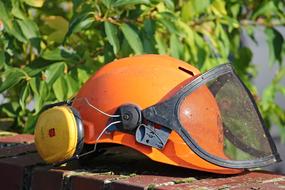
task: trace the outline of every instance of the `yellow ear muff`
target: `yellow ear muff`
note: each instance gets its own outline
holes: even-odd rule
[[[81,151],[83,144],[83,126],[80,117],[79,113],[73,108],[69,106],[55,106],[49,109],[48,109],[41,113],[37,121],[35,131],[35,144],[38,151],[43,160],[44,160],[48,163],[55,163],[64,161],[69,159],[73,156],[77,154]]]

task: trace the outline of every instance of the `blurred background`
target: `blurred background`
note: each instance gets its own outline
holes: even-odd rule
[[[273,137],[284,160],[285,124],[285,88],[284,84],[285,68],[284,56],[285,52],[284,38],[285,34],[285,2],[277,0],[169,0],[57,0],[50,1],[42,0],[0,0],[0,130],[22,133],[33,133],[35,124],[43,105],[65,100],[74,97],[82,85],[97,69],[115,59],[147,53],[160,54],[166,54],[190,63],[204,72],[213,67],[230,61],[238,74],[252,92],[265,121],[266,126],[270,127]],[[281,163],[267,168],[272,170],[285,172],[285,165]]]

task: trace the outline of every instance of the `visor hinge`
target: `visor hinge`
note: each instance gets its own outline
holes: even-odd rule
[[[118,113],[121,117],[120,118],[122,122],[121,129],[121,130],[126,131],[132,131],[136,129],[140,124],[142,120],[142,117],[140,108],[138,106],[131,104],[125,104],[119,108]]]

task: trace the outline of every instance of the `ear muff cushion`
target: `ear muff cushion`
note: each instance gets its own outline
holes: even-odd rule
[[[83,139],[83,129],[79,113],[74,109],[70,107],[66,106],[55,106],[41,113],[37,121],[35,131],[35,141],[36,147],[42,159],[49,163],[54,163],[63,161],[68,159],[78,152],[77,150],[82,149]]]
[[[77,126],[77,143],[76,150],[74,154],[74,155],[78,155],[82,150],[84,145],[84,129],[80,114],[75,108],[71,107],[70,108],[72,111],[75,117],[76,122]]]

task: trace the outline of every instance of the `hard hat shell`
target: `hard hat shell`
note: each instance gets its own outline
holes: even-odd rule
[[[87,98],[91,104],[109,114],[114,114],[120,105],[129,104],[134,104],[140,107],[142,110],[156,104],[169,98],[182,88],[186,84],[190,82],[200,74],[199,70],[189,64],[171,57],[163,55],[141,55],[117,60],[104,66],[92,77],[88,80],[78,93],[77,98]],[[162,150],[141,144],[135,141],[135,135],[119,131],[115,131],[109,134],[104,134],[96,143],[96,139],[108,124],[109,118],[93,109],[85,103],[80,101],[74,101],[72,106],[80,112],[84,127],[84,140],[86,144],[103,143],[115,143],[130,147],[140,152],[155,161],[188,168],[217,173],[229,174],[240,173],[243,169],[234,169],[217,166],[203,159],[193,152],[175,131],[171,132],[168,142]],[[214,99],[210,94],[205,86],[185,99],[180,109],[180,119],[188,131],[193,131],[188,134],[194,135],[203,132],[204,138],[198,140],[203,149],[211,148],[216,150],[221,157],[224,157],[222,150],[223,143],[220,135],[219,110]]]

